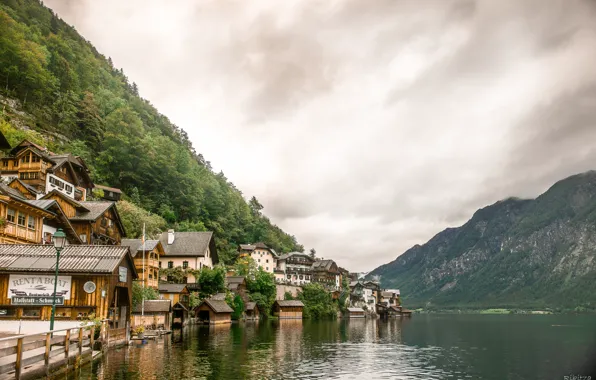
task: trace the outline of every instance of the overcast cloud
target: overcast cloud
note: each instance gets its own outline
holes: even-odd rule
[[[195,148],[237,185],[247,197],[254,195],[263,203],[268,216],[307,247],[353,271],[367,271],[394,258],[416,243],[423,243],[444,228],[463,224],[479,208],[509,196],[534,197],[567,175],[596,168],[596,3],[570,0],[403,1],[393,0],[288,1],[44,0],[46,4],[80,32],[139,85],[140,93],[189,134]]]

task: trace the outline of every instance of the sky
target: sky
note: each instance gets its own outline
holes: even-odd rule
[[[142,0],[47,0],[43,1],[115,63],[139,88],[140,94],[189,134],[195,148],[247,196],[256,196],[273,222],[295,236],[307,249],[315,248],[319,257],[330,258],[351,271],[368,271],[395,258],[415,244],[422,244],[444,228],[464,224],[477,209],[507,197],[535,197],[566,176],[596,168],[596,2],[575,0],[424,1],[376,0],[193,1]]]

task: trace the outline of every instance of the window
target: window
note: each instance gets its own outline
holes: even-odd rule
[[[24,214],[20,212],[18,214],[18,225],[23,226],[25,226],[25,214]]]
[[[79,235],[80,240],[84,243],[88,242],[87,241],[87,236],[86,234],[83,234]]]
[[[188,261],[183,261],[183,269],[187,269],[188,267]]]
[[[102,217],[101,221],[101,225],[102,227],[106,227],[108,223],[107,224],[107,219],[104,217]]]
[[[163,262],[159,261],[159,266],[160,270],[162,267],[162,263]]]
[[[41,309],[23,308],[23,317],[39,317],[41,313]]]
[[[269,267],[266,267],[266,270],[269,271]]]
[[[36,155],[32,155],[32,162],[38,162],[40,161],[40,157]]]
[[[16,159],[15,158],[13,165],[14,167],[18,167],[19,165],[19,161]]]
[[[28,228],[34,230],[35,228],[35,220],[33,216],[29,215],[28,218]]]
[[[38,177],[38,173],[36,172],[23,172],[19,174],[20,179],[22,180],[33,179],[37,179]]]
[[[266,263],[269,263],[269,261],[270,260],[266,259]]]
[[[168,261],[168,268],[171,269],[173,268],[173,261]]]
[[[259,258],[258,260],[259,264],[261,261]]]
[[[67,193],[71,193],[73,191],[73,187],[69,185],[65,185],[65,189]]]
[[[8,160],[4,160],[3,162],[3,166],[6,167],[8,166]]]
[[[113,197],[113,195],[112,191],[109,191],[108,194],[109,197]]]
[[[21,161],[24,163],[29,163],[30,161],[30,155],[28,154],[22,158]]]
[[[12,223],[15,223],[15,210],[13,209],[8,208],[7,211],[7,220]]]
[[[0,309],[0,317],[2,317],[15,318],[17,309],[15,308],[7,308],[5,309]]]

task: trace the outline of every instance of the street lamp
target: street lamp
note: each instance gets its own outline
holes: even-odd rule
[[[54,327],[56,300],[57,285],[58,279],[59,265],[60,251],[64,248],[66,240],[66,235],[60,227],[54,234],[52,239],[57,256],[56,259],[55,275],[54,282],[54,289],[52,303],[52,309],[50,323],[50,331],[53,331]]]

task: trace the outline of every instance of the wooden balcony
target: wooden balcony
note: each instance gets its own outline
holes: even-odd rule
[[[30,230],[25,227],[17,225],[13,223],[7,223],[3,231],[5,235],[15,237],[21,239],[28,240],[34,242],[40,242],[41,238],[38,239],[36,230]]]

